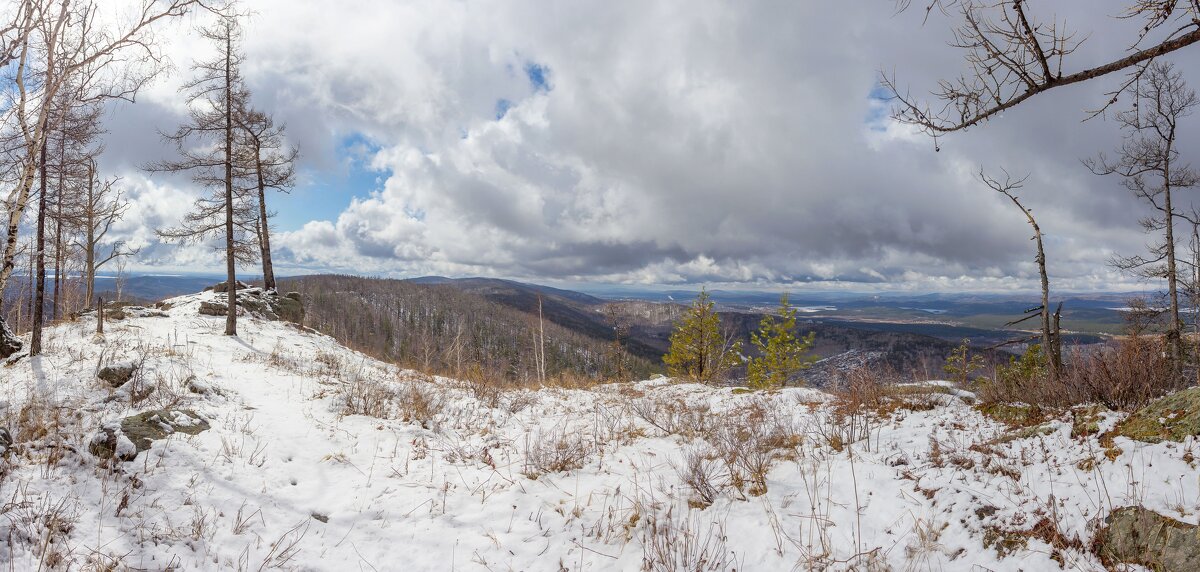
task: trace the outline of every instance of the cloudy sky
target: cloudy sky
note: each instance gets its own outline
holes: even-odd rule
[[[891,121],[877,82],[883,69],[920,94],[961,70],[960,54],[946,47],[950,21],[936,15],[922,26],[920,9],[896,15],[891,0],[840,2],[666,0],[662,1],[416,0],[253,0],[245,27],[246,78],[257,106],[273,113],[302,151],[298,186],[288,195],[275,195],[277,263],[283,273],[343,272],[402,277],[426,275],[493,276],[554,283],[703,284],[828,289],[999,290],[1036,287],[1030,233],[1020,213],[973,178],[980,168],[1031,174],[1021,196],[1041,219],[1056,287],[1074,291],[1148,286],[1112,271],[1106,262],[1114,253],[1135,254],[1147,242],[1136,222],[1142,209],[1116,181],[1093,176],[1079,161],[1118,145],[1121,133],[1112,119],[1082,120],[1100,105],[1116,77],[1044,94],[978,129],[943,139],[939,153],[931,140]],[[199,191],[182,181],[141,173],[137,166],[166,155],[156,132],[173,130],[186,112],[177,90],[192,60],[210,49],[190,30],[205,19],[195,15],[162,31],[176,69],[140,95],[136,104],[112,108],[104,169],[122,177],[135,203],[120,232],[144,246],[137,269],[166,271],[218,269],[223,265],[210,249],[157,244],[151,229],[176,222]],[[1090,0],[1039,2],[1089,38],[1068,64],[1068,72],[1122,55],[1137,24],[1108,17]],[[1180,142],[1186,158],[1200,153],[1194,117]],[[1198,69],[1200,48],[1172,57],[1186,71]]]

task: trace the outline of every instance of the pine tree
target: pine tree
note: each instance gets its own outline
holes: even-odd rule
[[[946,363],[943,367],[944,371],[952,376],[953,380],[964,386],[968,385],[972,373],[984,367],[984,359],[978,355],[970,356],[969,339],[964,339],[960,344],[946,359]]]
[[[797,337],[795,333],[798,311],[789,304],[787,294],[782,294],[778,315],[769,314],[764,316],[760,323],[759,331],[752,334],[751,341],[758,350],[758,355],[749,362],[747,374],[747,384],[754,389],[765,389],[783,386],[792,376],[811,366],[815,358],[809,355],[815,334],[811,333],[803,337]]]
[[[676,327],[670,337],[671,347],[663,359],[668,369],[668,374],[673,377],[684,377],[697,382],[708,383],[719,379],[738,363],[741,346],[740,342],[731,341],[730,336],[722,333],[720,326],[720,318],[714,309],[715,304],[703,289]]]

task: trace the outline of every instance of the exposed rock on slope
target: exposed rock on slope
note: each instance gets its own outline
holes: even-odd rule
[[[239,282],[236,300],[239,308],[239,316],[248,313],[270,320],[282,320],[301,325],[306,315],[299,293],[291,292],[282,297],[276,291],[265,291],[259,287],[252,287]],[[219,296],[212,300],[201,301],[198,310],[201,315],[224,316],[229,308],[225,296]],[[211,288],[211,291],[221,294],[228,292],[225,282]]]
[[[1097,552],[1107,565],[1122,564],[1134,564],[1144,566],[1158,572],[1193,572],[1200,569],[1200,529],[1194,524],[1187,524],[1141,507],[1124,507],[1114,511],[1106,518],[1106,526],[1098,532],[1095,543]]]

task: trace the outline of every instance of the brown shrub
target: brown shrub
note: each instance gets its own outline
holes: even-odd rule
[[[1115,341],[1099,349],[1078,349],[1067,354],[1060,379],[1054,380],[1045,367],[1028,357],[1015,361],[1012,367],[1002,369],[994,379],[981,385],[977,394],[984,403],[1030,403],[1045,407],[1066,408],[1082,404],[1098,403],[1114,410],[1130,410],[1138,408],[1156,398],[1184,387],[1184,378],[1174,375],[1163,337],[1145,335],[1130,337]]]

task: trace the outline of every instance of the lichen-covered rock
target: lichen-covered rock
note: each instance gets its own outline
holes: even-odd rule
[[[1114,429],[1115,434],[1144,442],[1153,443],[1164,441],[1183,442],[1187,436],[1200,436],[1200,387],[1195,387],[1174,393],[1156,400],[1130,415]]]
[[[98,371],[97,377],[106,382],[113,388],[120,387],[129,381],[133,376],[137,368],[132,364],[119,364],[104,367]]]
[[[1188,572],[1200,570],[1200,531],[1197,526],[1181,522],[1141,507],[1125,507],[1115,510],[1107,517],[1105,526],[1097,532],[1093,545],[1095,552],[1108,567],[1119,563],[1140,565],[1159,572]]]
[[[0,318],[0,359],[4,359],[18,352],[22,349],[23,345],[21,341],[9,328],[7,324],[1,316]]]
[[[148,450],[152,441],[166,438],[175,433],[182,433],[190,435],[195,435],[210,428],[209,423],[193,411],[182,409],[169,409],[165,410],[150,410],[121,420],[121,430],[134,444],[138,452]]]

